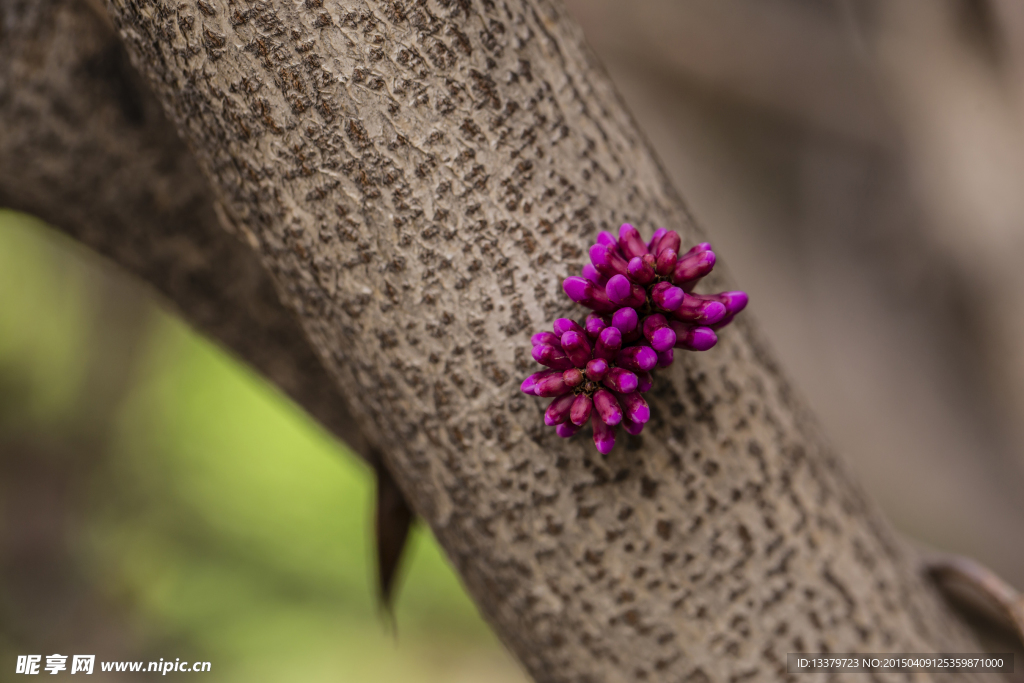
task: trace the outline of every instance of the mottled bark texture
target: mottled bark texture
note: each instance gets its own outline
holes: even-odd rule
[[[571,21],[547,0],[297,1],[109,0],[108,7],[132,57],[188,142],[230,222],[253,244],[354,413],[377,433],[398,482],[432,527],[500,636],[539,681],[726,680],[783,678],[787,651],[971,651],[978,648],[915,571],[914,557],[849,481],[766,350],[747,313],[708,354],[683,354],[672,369],[661,373],[651,395],[652,421],[646,430],[602,459],[584,437],[562,442],[541,422],[542,402],[518,394],[518,379],[531,369],[528,335],[560,314],[581,315],[560,293],[560,278],[578,271],[594,233],[628,220],[648,232],[659,224],[679,230],[693,243],[702,237]]]
[[[0,0],[0,206],[32,213],[109,258],[155,287],[192,323],[262,372],[363,457],[373,457],[369,444],[348,411],[346,401],[325,371],[293,312],[282,305],[272,283],[252,249],[222,228],[208,183],[151,92],[132,67],[102,5],[84,0]]]

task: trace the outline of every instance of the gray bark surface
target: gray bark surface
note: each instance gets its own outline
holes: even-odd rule
[[[584,436],[562,442],[542,422],[543,402],[518,393],[519,380],[532,369],[528,336],[560,315],[582,315],[561,293],[561,277],[577,273],[595,233],[629,220],[647,234],[660,224],[680,231],[689,245],[703,238],[571,21],[548,2],[273,2],[112,0],[107,4],[130,53],[184,136],[232,226],[252,243],[359,422],[378,436],[400,486],[431,526],[499,635],[538,681],[729,680],[784,678],[787,651],[977,651],[976,645],[917,572],[914,553],[892,533],[844,472],[765,347],[749,312],[724,332],[713,352],[680,355],[672,369],[660,372],[650,396],[652,419],[642,437],[629,438],[603,459]]]
[[[293,312],[283,305],[253,250],[221,227],[210,187],[151,92],[133,68],[101,5],[82,0],[0,0],[0,206],[34,214],[152,285],[191,323],[262,372],[364,458],[372,458],[370,447],[348,410],[346,401],[325,372]]]

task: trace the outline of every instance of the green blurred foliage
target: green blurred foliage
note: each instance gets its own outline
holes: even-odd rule
[[[107,427],[103,456],[90,466],[81,491],[82,532],[72,545],[91,586],[115,604],[125,606],[133,623],[146,624],[148,656],[210,660],[214,668],[204,681],[397,681],[401,683],[526,680],[484,625],[428,531],[417,526],[407,550],[393,625],[382,616],[375,602],[371,536],[371,475],[367,468],[271,385],[177,320],[153,308],[141,341],[131,381]],[[0,379],[0,430],[48,439],[61,431],[72,434],[89,397],[82,394],[96,345],[106,343],[96,315],[98,281],[116,276],[126,286],[135,286],[30,218],[0,211]],[[56,641],[42,645],[54,652],[71,646]]]

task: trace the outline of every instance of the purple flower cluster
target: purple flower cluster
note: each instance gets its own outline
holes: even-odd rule
[[[680,255],[681,240],[677,232],[659,228],[646,244],[634,226],[623,224],[617,241],[611,233],[601,232],[590,250],[591,263],[583,266],[582,277],[568,277],[563,283],[564,292],[574,301],[595,311],[581,323],[563,317],[554,322],[553,332],[539,332],[532,337],[533,359],[550,369],[532,374],[520,386],[525,394],[554,399],[545,412],[545,423],[567,439],[590,420],[597,451],[607,455],[614,446],[616,426],[621,425],[629,434],[640,434],[651,413],[642,395],[652,387],[651,370],[672,364],[675,348],[697,351],[709,350],[717,341],[716,331],[728,323],[747,305],[747,293],[736,291],[707,295],[692,293],[698,282],[712,271],[716,258],[708,243],[701,243]]]

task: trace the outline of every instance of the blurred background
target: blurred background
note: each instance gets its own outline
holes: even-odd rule
[[[929,546],[974,556],[1019,587],[1024,585],[1024,548],[1017,535],[1024,517],[1024,115],[1024,5],[1017,0],[569,0],[568,4],[737,284],[751,293],[753,314],[850,469],[901,532]],[[0,211],[0,661],[21,653],[96,653],[100,659],[206,659],[216,681],[524,681],[524,677],[483,625],[428,533],[416,532],[397,599],[396,634],[373,605],[369,471],[272,387],[172,318],[138,285],[28,217]]]

